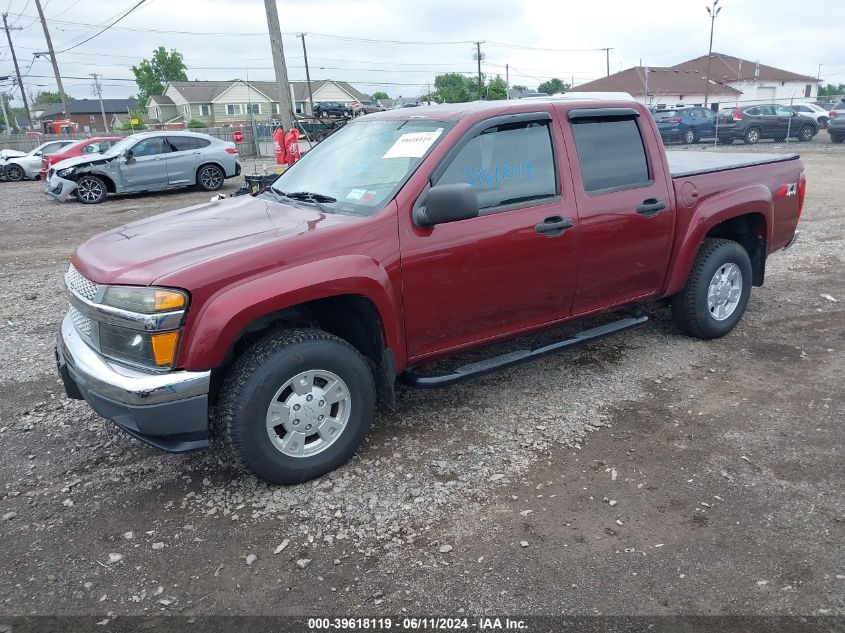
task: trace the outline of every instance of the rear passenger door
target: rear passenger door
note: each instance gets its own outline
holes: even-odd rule
[[[202,162],[204,153],[203,149],[211,143],[205,139],[186,136],[175,135],[166,137],[172,151],[166,156],[168,179],[169,186],[182,186],[195,184],[197,170]]]
[[[637,110],[629,108],[601,108],[597,109],[572,109],[567,112],[564,132],[570,147],[569,161],[573,176],[579,219],[579,255],[576,292],[572,308],[573,316],[653,296],[661,289],[666,272],[674,223],[673,212],[661,150],[647,121],[642,121]]]

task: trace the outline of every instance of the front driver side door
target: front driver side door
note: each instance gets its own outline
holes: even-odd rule
[[[165,159],[170,150],[164,136],[156,136],[141,140],[132,147],[132,160],[128,163],[125,158],[121,158],[120,171],[125,191],[144,191],[164,188],[168,187],[167,169]]]
[[[577,258],[576,207],[567,184],[562,185],[555,148],[563,146],[560,134],[546,111],[485,120],[470,129],[432,174],[434,185],[467,182],[477,191],[480,208],[479,217],[423,228],[414,225],[410,208],[401,209],[400,238],[407,351],[412,362],[566,317],[574,294]]]

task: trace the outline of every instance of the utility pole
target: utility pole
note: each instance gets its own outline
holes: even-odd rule
[[[606,54],[606,73],[608,77],[610,74],[610,63],[609,54],[610,50],[614,50],[614,47],[606,47],[602,50],[605,50]]]
[[[5,126],[5,134],[10,134],[11,126],[8,115],[5,102],[6,100],[6,94],[0,91],[0,107],[2,107],[2,113]],[[8,77],[4,78],[8,80]]]
[[[481,62],[483,58],[481,51],[481,45],[484,41],[475,42],[476,47],[476,51],[475,55],[477,62],[478,84],[478,97],[480,101],[483,97],[483,92],[482,94],[483,87],[481,67]]]
[[[33,126],[30,110],[25,93],[24,86],[20,72],[19,65],[17,60],[10,33],[11,30],[20,30],[10,28],[7,23],[7,15],[5,12],[2,17],[3,21],[3,26],[7,36],[8,43],[11,53],[17,77],[18,85],[29,125],[31,129]]]
[[[103,101],[102,97],[100,84],[98,79],[99,75],[95,73],[91,73],[92,78],[93,77],[95,89],[98,97],[102,116],[103,120],[104,130],[107,135],[109,132],[109,128],[107,120]]]
[[[509,65],[507,62],[505,66],[506,68],[506,100],[509,100]]]
[[[704,103],[705,109],[708,105],[709,91],[711,80],[710,76],[711,68],[713,42],[713,38],[715,19],[721,10],[721,7],[717,7],[719,0],[714,0],[712,7],[712,11],[710,6],[706,7],[707,12],[710,16],[711,22],[710,36],[707,63]]]
[[[305,66],[307,84],[311,114],[313,115],[314,108],[312,88],[311,84],[309,67],[305,39],[306,33],[301,33],[300,36],[302,43]]]
[[[279,95],[279,118],[284,129],[292,129],[294,125],[289,83],[284,55],[282,37],[277,8],[276,0],[264,0],[275,72],[277,88]]]
[[[44,33],[49,55],[51,60],[58,89],[61,97],[63,110],[66,117],[69,113],[67,103],[67,97],[64,91],[60,73],[46,20],[43,11],[40,0],[35,0],[35,2]]]

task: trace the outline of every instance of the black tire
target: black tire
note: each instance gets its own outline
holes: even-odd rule
[[[845,142],[845,134],[841,135],[837,135],[831,134],[830,137],[832,142],[835,143],[840,143]]]
[[[686,144],[694,144],[698,142],[698,138],[696,133],[693,128],[689,128],[685,133],[681,140]]]
[[[762,137],[762,133],[760,129],[753,126],[748,128],[745,132],[743,136],[743,142],[746,144],[756,144]]]
[[[196,183],[199,188],[204,191],[215,191],[222,188],[225,180],[225,174],[219,166],[211,164],[203,165],[197,170],[196,179]]]
[[[815,129],[809,125],[804,125],[800,130],[798,136],[799,141],[804,142],[808,142],[812,140],[816,133]]]
[[[829,122],[829,118],[827,117],[820,117],[818,120],[819,125],[821,129],[827,129]]]
[[[106,199],[108,192],[107,186],[104,180],[96,176],[90,175],[84,175],[77,180],[77,187],[73,192],[79,202],[86,204],[97,204],[102,202]]]
[[[752,267],[747,251],[738,243],[733,240],[706,238],[700,248],[686,284],[682,292],[672,298],[671,306],[674,319],[681,330],[688,335],[703,339],[712,339],[726,335],[737,325],[747,306],[750,296],[752,281]],[[735,264],[740,269],[742,285],[738,303],[732,313],[722,320],[715,319],[708,305],[708,295],[710,284],[717,272],[728,264]]]
[[[215,427],[224,430],[232,450],[247,471],[272,484],[296,484],[319,477],[337,468],[350,459],[365,437],[374,415],[376,399],[373,375],[366,361],[356,349],[337,337],[317,329],[292,329],[273,333],[262,339],[245,352],[230,369],[224,381],[217,409]],[[285,454],[271,441],[267,426],[268,409],[277,392],[285,383],[304,371],[328,371],[341,378],[348,388],[349,417],[340,434],[322,451],[310,456],[298,457]],[[285,433],[280,424],[275,430]]]
[[[8,180],[13,181],[20,181],[25,180],[26,177],[24,169],[18,165],[14,164],[6,165],[5,171],[5,175]]]

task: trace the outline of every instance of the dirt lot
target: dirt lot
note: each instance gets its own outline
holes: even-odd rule
[[[65,305],[60,283],[74,246],[97,232],[141,217],[205,201],[209,195],[191,192],[125,197],[94,207],[53,204],[35,182],[0,183],[0,317],[0,537],[0,614],[485,614],[845,614],[845,442],[845,148],[827,146],[804,155],[810,188],[797,246],[770,259],[765,287],[754,290],[747,315],[734,334],[706,343],[681,337],[665,312],[641,330],[438,392],[399,391],[400,411],[382,410],[363,450],[350,465],[310,485],[272,489],[242,474],[219,453],[167,456],[126,437],[80,403],[66,399],[54,371],[52,345]]]

